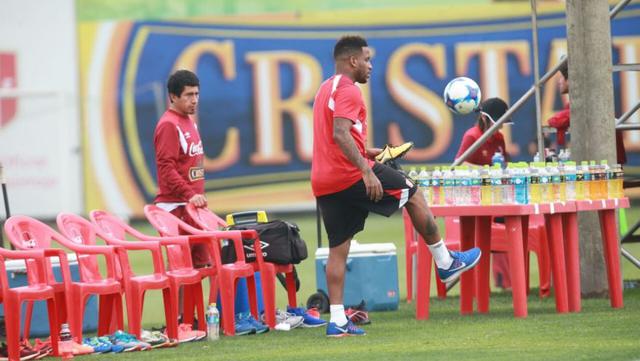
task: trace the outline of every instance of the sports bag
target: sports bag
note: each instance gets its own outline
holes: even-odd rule
[[[260,237],[262,253],[265,261],[280,264],[297,264],[308,257],[307,247],[305,242],[300,236],[298,227],[295,223],[279,220],[276,220],[264,223],[258,223],[229,226],[229,230],[248,230],[252,229],[257,231]],[[221,254],[222,262],[227,263],[236,261],[235,249],[232,244],[225,243],[222,248]],[[255,261],[256,256],[253,246],[254,240],[243,240],[243,246],[247,262]]]

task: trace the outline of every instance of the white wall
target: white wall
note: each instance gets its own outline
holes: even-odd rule
[[[15,92],[23,94],[17,98],[17,111],[12,118],[4,120],[0,125],[0,156],[8,189],[11,213],[51,218],[61,211],[81,212],[83,197],[81,174],[81,154],[80,150],[78,96],[79,92],[77,45],[74,0],[0,0],[0,53],[15,57],[15,75],[13,79],[0,69],[0,93],[0,100],[5,100]],[[3,208],[0,218],[5,218]]]

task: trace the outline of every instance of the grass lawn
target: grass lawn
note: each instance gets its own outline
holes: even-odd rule
[[[538,299],[535,288],[528,300],[529,317],[525,319],[514,319],[510,293],[493,290],[491,297],[491,313],[484,315],[459,316],[458,286],[454,288],[446,300],[431,299],[430,319],[426,321],[415,321],[415,305],[405,303],[406,296],[402,221],[399,215],[388,218],[371,215],[367,222],[367,229],[355,237],[362,243],[393,242],[397,246],[401,300],[399,311],[370,313],[372,324],[364,328],[369,333],[366,337],[335,340],[324,337],[324,329],[298,329],[287,332],[272,331],[263,335],[224,337],[217,343],[201,342],[182,345],[177,348],[117,355],[91,356],[95,360],[119,359],[206,360],[332,360],[338,359],[395,360],[450,360],[454,359],[493,360],[640,360],[640,289],[625,290],[625,308],[617,310],[610,309],[608,299],[584,299],[582,313],[557,315],[553,298]],[[315,217],[308,215],[287,215],[280,217],[298,223],[309,248],[309,258],[298,267],[302,285],[298,295],[298,303],[304,304],[308,296],[316,291],[314,255],[316,247]],[[146,329],[163,323],[162,307],[157,291],[147,295],[143,323]],[[624,279],[640,279],[640,271],[625,260],[623,264]],[[137,270],[148,269],[149,265],[141,254],[132,259]],[[286,300],[285,290],[278,286],[278,306],[284,307]],[[532,258],[532,286],[537,287],[537,269]],[[138,228],[148,233],[153,233],[147,226],[135,224]],[[634,254],[640,254],[640,247],[630,248]],[[628,219],[637,219],[635,212]]]

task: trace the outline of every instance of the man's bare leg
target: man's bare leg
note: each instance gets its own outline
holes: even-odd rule
[[[480,255],[480,251],[476,248],[463,252],[453,254],[448,250],[441,237],[433,216],[420,189],[409,199],[406,205],[407,210],[413,223],[415,229],[420,234],[427,244],[437,266],[440,279],[446,283],[455,281],[460,275],[463,272],[474,267],[478,262]]]
[[[326,276],[329,295],[331,314],[331,318],[330,322],[334,322],[337,325],[343,325],[347,323],[347,320],[344,311],[343,299],[344,295],[344,284],[346,265],[350,247],[351,239],[348,239],[343,243],[335,247],[331,247],[329,250],[329,255],[326,268]]]

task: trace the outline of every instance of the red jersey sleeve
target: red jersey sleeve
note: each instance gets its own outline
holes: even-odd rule
[[[168,186],[172,194],[179,195],[185,200],[189,200],[192,196],[196,194],[185,180],[181,176],[178,172],[178,161],[181,147],[179,141],[178,131],[174,124],[167,122],[158,126],[154,138],[155,152],[158,169],[158,180],[162,179],[163,183]]]
[[[570,125],[570,110],[568,107],[558,112],[548,120],[548,125],[557,129],[557,141],[558,145],[565,145],[565,134]]]
[[[354,121],[358,120],[359,115],[362,104],[362,97],[359,88],[354,85],[346,86],[338,87],[334,95],[335,105],[334,118],[345,118]]]

